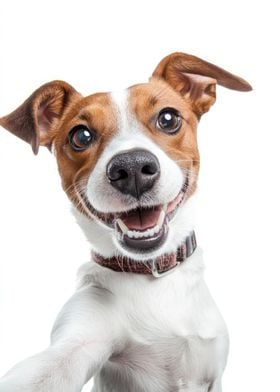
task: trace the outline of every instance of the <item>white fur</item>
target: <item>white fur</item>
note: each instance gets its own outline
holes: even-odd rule
[[[118,122],[117,133],[106,147],[89,178],[87,186],[87,196],[94,207],[101,212],[109,212],[126,211],[128,207],[128,201],[131,205],[131,208],[139,206],[136,201],[131,202],[131,196],[122,195],[110,185],[106,176],[106,166],[114,155],[128,150],[137,148],[147,150],[156,155],[159,161],[161,169],[161,173],[160,180],[152,191],[143,199],[143,204],[150,206],[152,201],[153,205],[170,201],[176,197],[184,183],[183,173],[177,164],[172,160],[147,136],[142,131],[142,126],[133,115],[129,111],[127,105],[127,100],[129,100],[129,95],[112,94],[112,100],[118,97],[119,101],[113,101],[113,105],[116,107],[118,115]],[[160,196],[157,195],[160,191]]]
[[[210,391],[220,392],[220,378],[226,362],[228,343],[226,327],[210,295],[202,277],[203,263],[199,248],[183,265],[172,274],[157,280],[151,277],[126,274],[105,269],[91,262],[82,266],[79,272],[79,283],[77,292],[64,307],[57,319],[52,334],[52,344],[47,350],[23,362],[9,372],[0,382],[0,392],[15,392],[19,391],[38,392],[78,392],[89,378],[96,375],[96,385],[100,384],[105,376],[105,386],[97,391],[143,391],[162,392],[179,390],[193,392],[208,391],[209,386],[216,382],[216,387]],[[114,373],[119,380],[119,388],[114,377]],[[166,366],[170,367],[168,372]]]
[[[128,104],[129,96],[127,91],[120,93],[113,93],[111,96],[113,104],[118,114],[118,130],[115,136],[106,147],[102,155],[98,161],[89,178],[87,185],[87,196],[94,208],[101,212],[111,212],[126,211],[129,205],[130,209],[138,207],[137,202],[127,195],[123,195],[110,185],[106,176],[106,167],[113,156],[124,151],[137,148],[145,149],[153,153],[157,157],[160,164],[161,172],[160,178],[156,185],[147,195],[142,201],[142,204],[147,206],[164,204],[174,199],[180,191],[185,181],[184,175],[178,165],[171,159],[150,139],[143,133],[141,125],[128,109]],[[121,248],[115,234],[115,230],[107,227],[98,221],[90,221],[82,216],[78,213],[74,212],[80,225],[82,226],[87,237],[93,245],[95,251],[107,257],[120,254],[137,259],[142,260],[146,258],[156,257],[164,253],[174,251],[186,236],[187,232],[193,230],[193,210],[192,206],[193,202],[189,202],[186,206],[180,213],[176,215],[170,224],[168,237],[162,248],[145,256],[141,254],[132,254]],[[101,242],[93,240],[97,237],[101,237]]]
[[[77,291],[64,307],[58,316],[52,332],[51,346],[44,351],[18,364],[0,380],[0,392],[79,392],[87,381],[94,376],[96,392],[176,392],[221,392],[221,378],[226,362],[228,347],[228,338],[226,326],[209,293],[203,279],[203,264],[201,250],[197,249],[194,254],[171,274],[158,280],[150,276],[115,272],[91,262],[84,264],[79,270]],[[87,195],[94,207],[105,212],[126,210],[129,200],[119,194],[106,182],[105,171],[106,165],[114,154],[135,147],[149,149],[158,157],[161,167],[161,177],[156,188],[149,193],[146,203],[160,204],[172,200],[181,189],[184,179],[181,169],[163,151],[142,133],[141,126],[127,109],[127,94],[111,96],[119,112],[118,133],[105,149],[90,177],[87,186]],[[107,257],[116,254],[130,255],[119,246],[113,230],[94,219],[89,219],[74,210],[74,214],[95,251]],[[195,198],[191,197],[179,210],[170,224],[168,237],[164,245],[149,257],[175,250],[189,231],[193,229],[193,213]]]

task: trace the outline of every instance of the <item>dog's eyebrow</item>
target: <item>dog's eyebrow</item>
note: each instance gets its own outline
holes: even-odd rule
[[[93,118],[91,113],[87,111],[83,111],[80,115],[79,113],[78,119],[79,119],[83,121],[85,121],[89,123],[91,122]]]
[[[155,96],[150,96],[152,97],[149,97],[148,101],[148,105],[151,106],[155,106],[157,104],[158,100],[159,99]]]

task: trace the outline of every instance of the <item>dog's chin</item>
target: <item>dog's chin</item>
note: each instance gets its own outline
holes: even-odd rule
[[[113,237],[115,245],[120,253],[126,256],[137,258],[160,253],[160,249],[165,243],[168,237],[169,228],[169,224],[177,212],[180,206],[184,201],[186,197],[186,190],[184,186],[174,199],[166,203],[148,206],[142,206],[124,211],[115,213],[101,213],[97,211],[91,206],[91,211],[100,223],[114,230]]]

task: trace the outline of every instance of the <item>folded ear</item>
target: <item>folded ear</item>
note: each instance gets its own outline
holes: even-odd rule
[[[62,116],[66,108],[74,97],[79,95],[74,88],[65,82],[61,81],[53,81],[42,86],[38,89],[18,108],[7,116],[0,118],[0,125],[18,137],[31,144],[34,153],[37,154],[40,145],[50,146],[51,142],[49,132],[55,120]]]
[[[182,53],[173,53],[162,60],[153,73],[153,77],[164,79],[166,81],[176,90],[191,101],[194,110],[199,116],[208,111],[211,106],[215,101],[216,96],[215,92],[216,83],[227,88],[239,91],[248,91],[252,90],[250,84],[243,79],[228,72],[212,64],[194,56]]]

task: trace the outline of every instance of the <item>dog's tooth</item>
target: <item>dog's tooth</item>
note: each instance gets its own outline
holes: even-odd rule
[[[167,210],[168,204],[167,203],[165,204],[164,205],[162,209],[165,213]]]
[[[145,238],[149,236],[148,230],[145,231],[140,233],[142,234],[141,235],[140,234],[141,238]]]
[[[145,237],[150,237],[151,235],[151,231],[152,230],[148,229],[144,232]]]
[[[160,229],[161,228],[163,224],[165,217],[165,211],[162,209],[159,216],[157,223],[157,227],[158,225]]]
[[[129,230],[125,224],[122,220],[118,218],[116,221],[116,222],[119,226],[122,232],[127,235]]]
[[[145,238],[149,236],[147,232],[147,230],[143,232],[142,231],[141,236],[143,238]]]
[[[160,230],[160,226],[158,225],[157,224],[154,228],[154,234],[157,234]]]

